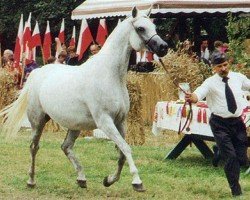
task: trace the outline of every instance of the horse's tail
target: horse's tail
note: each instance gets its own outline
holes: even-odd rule
[[[31,82],[33,73],[31,73],[25,84],[24,88],[20,91],[19,95],[16,101],[7,106],[2,110],[0,112],[0,117],[3,117],[3,126],[0,134],[6,137],[7,138],[12,138],[16,136],[18,132],[21,127],[23,121],[27,114],[26,113],[28,102],[28,95],[32,81]]]

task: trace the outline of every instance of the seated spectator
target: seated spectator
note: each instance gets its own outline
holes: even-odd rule
[[[80,61],[79,63],[78,58],[79,57],[76,53],[76,48],[74,46],[70,46],[67,48],[68,56],[66,60],[66,64],[69,65],[74,65],[72,66],[79,65],[80,65]]]
[[[207,39],[203,39],[201,42],[200,48],[200,52],[197,53],[198,57],[199,57],[199,61],[209,65],[210,67],[210,52],[208,48],[208,41]]]
[[[223,42],[218,40],[214,42],[214,48],[215,48],[213,52],[213,53],[216,52],[224,53],[223,50]]]
[[[37,63],[33,60],[26,59],[25,63],[24,72],[23,78],[22,85],[23,86],[27,80],[28,77],[33,70],[39,67]]]
[[[91,55],[95,55],[96,54],[100,51],[101,47],[100,45],[96,44],[92,44],[90,47],[90,51]]]
[[[54,56],[50,56],[48,59],[46,64],[51,64],[55,63],[56,59]]]
[[[6,49],[3,54],[2,61],[2,68],[5,68],[9,71],[13,71],[14,67],[14,55],[12,50]]]
[[[67,56],[67,52],[65,51],[61,51],[58,55],[58,57],[55,62],[55,64],[65,64],[65,63]]]

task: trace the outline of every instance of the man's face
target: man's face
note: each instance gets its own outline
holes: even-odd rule
[[[221,78],[222,76],[222,78],[227,76],[229,72],[229,65],[228,61],[226,61],[222,63],[214,66],[213,69]]]
[[[208,47],[208,41],[206,40],[204,41],[202,41],[202,47],[206,47],[204,48]]]
[[[99,47],[96,45],[92,45],[90,48],[91,54],[93,54],[93,55],[99,52]]]

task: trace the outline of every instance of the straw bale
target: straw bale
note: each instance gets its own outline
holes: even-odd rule
[[[129,144],[134,145],[141,145],[145,143],[144,122],[143,124],[142,113],[142,97],[140,85],[138,82],[132,82],[128,81],[127,87],[129,92],[130,102],[130,109],[128,114],[127,123],[127,129],[126,140]]]
[[[0,110],[2,109],[13,102],[17,98],[17,94],[18,90],[16,89],[14,81],[14,77],[13,74],[12,74],[5,69],[4,68],[0,68],[0,89],[1,93],[0,98]]]
[[[162,58],[162,60],[167,69],[167,72],[171,78],[174,83],[178,84],[183,82],[187,82],[190,84],[191,90],[195,90],[205,79],[212,75],[212,73],[211,68],[204,64],[205,63],[200,63],[195,60],[194,57],[188,55],[183,52],[175,52],[171,50],[170,50],[167,55]],[[158,71],[165,71],[162,66],[160,62],[155,62],[156,67]]]
[[[156,103],[159,101],[164,101],[177,100],[178,92],[169,76],[164,72],[148,73],[143,73],[129,72],[128,76],[128,80],[133,83],[138,83],[140,87],[141,91],[142,100],[142,118],[144,122],[144,124],[148,125],[152,123],[153,115]]]

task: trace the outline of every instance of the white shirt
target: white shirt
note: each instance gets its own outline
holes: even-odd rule
[[[205,98],[206,97],[207,104],[211,112],[212,113],[216,115],[220,116],[224,118],[235,117],[239,117],[242,113],[243,109],[247,107],[247,102],[243,95],[243,90],[250,90],[250,80],[244,75],[240,73],[233,72],[229,72],[228,77],[229,78],[228,83],[234,95],[236,101],[237,107],[237,111],[233,114],[228,111],[225,93],[225,84],[226,83],[222,82],[222,78],[217,74],[216,74],[209,78],[205,80],[201,86],[197,88],[194,92],[197,96],[199,101]]]
[[[209,60],[210,54],[208,48],[206,48],[205,51],[201,51],[201,58],[205,58],[203,59]]]

